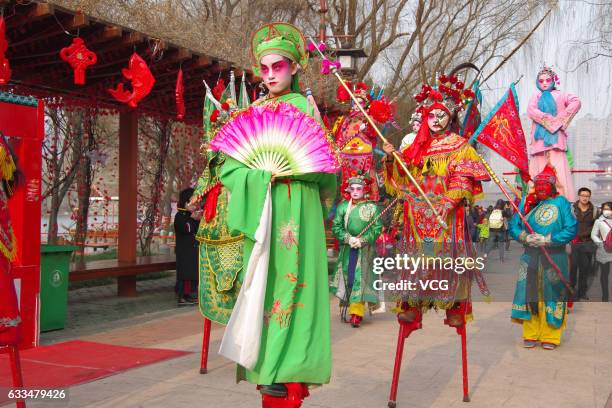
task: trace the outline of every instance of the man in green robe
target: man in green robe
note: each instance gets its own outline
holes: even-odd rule
[[[234,315],[241,305],[240,296],[222,342],[220,353],[238,362],[247,348],[259,350],[255,359],[248,357],[250,367],[239,367],[239,378],[259,385],[265,401],[266,396],[282,397],[287,395],[288,383],[313,384],[328,383],[331,375],[331,350],[328,282],[324,217],[335,198],[336,175],[327,173],[314,173],[289,177],[277,177],[269,171],[250,168],[228,156],[220,173],[220,180],[231,193],[228,209],[228,225],[231,231],[244,234],[244,269],[249,268],[250,261],[267,263],[261,334],[258,338],[247,338],[248,345],[238,344],[232,334],[244,337],[244,325],[259,324],[241,321],[237,331],[232,332]],[[269,94],[255,104],[290,104],[311,115],[314,107],[299,92],[297,72],[299,66],[305,67],[308,56],[303,35],[290,24],[276,23],[264,26],[253,35],[253,55],[257,64],[256,73],[261,73]],[[260,220],[264,214],[271,214],[269,235],[264,241],[263,249],[259,238]],[[251,296],[244,289],[252,283],[244,281],[241,296]],[[300,399],[308,393],[301,393]]]
[[[365,314],[365,302],[375,305],[379,302],[377,291],[373,288],[373,284],[377,277],[373,270],[373,259],[376,254],[374,243],[382,231],[382,220],[379,216],[379,210],[375,202],[367,200],[365,196],[366,180],[361,176],[354,176],[348,179],[347,191],[350,195],[350,199],[343,201],[338,205],[333,224],[333,233],[340,243],[340,250],[335,271],[331,278],[330,289],[342,302],[344,320],[346,308],[348,305],[348,312],[351,316],[350,321],[353,327],[358,328]]]

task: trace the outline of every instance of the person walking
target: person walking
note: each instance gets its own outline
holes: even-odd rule
[[[478,227],[479,245],[479,251],[486,254],[487,244],[488,244],[489,232],[488,218],[482,216],[480,223],[476,226]]]
[[[574,288],[578,287],[575,300],[583,299],[588,301],[587,290],[587,280],[592,271],[592,258],[595,247],[591,238],[591,234],[595,221],[599,215],[598,209],[590,202],[591,194],[591,190],[585,187],[578,189],[578,199],[572,206],[574,215],[578,221],[578,232],[571,245],[571,257],[570,282]]]
[[[176,245],[175,249],[176,255],[177,293],[179,306],[193,304],[197,304],[199,244],[195,237],[201,216],[201,212],[192,212],[186,207],[194,191],[191,187],[180,192],[178,206],[178,211],[174,219],[174,224],[176,240]],[[188,280],[190,283],[190,289],[189,294],[185,294],[185,285]]]
[[[488,216],[489,235],[488,244],[484,256],[486,257],[496,243],[499,251],[499,258],[500,262],[504,263],[504,253],[507,227],[509,219],[511,215],[510,211],[506,208],[506,204],[504,200],[499,199],[494,207]]]
[[[612,202],[607,202],[602,205],[601,210],[602,214],[594,223],[591,234],[591,238],[596,246],[596,259],[600,266],[600,280],[602,291],[602,302],[609,302],[609,282],[610,264],[612,261],[612,250],[610,251],[605,247],[605,243],[609,241],[608,236],[612,228]],[[612,240],[612,235],[609,239]]]

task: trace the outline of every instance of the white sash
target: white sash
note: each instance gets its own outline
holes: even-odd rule
[[[259,224],[255,234],[255,243],[248,264],[243,283],[222,340],[219,353],[248,369],[252,369],[257,363],[260,348],[269,261],[272,212],[271,193],[271,186],[269,183]]]

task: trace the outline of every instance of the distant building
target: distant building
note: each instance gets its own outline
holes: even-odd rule
[[[605,173],[598,173],[590,179],[595,185],[592,195],[593,201],[599,204],[608,201],[612,201],[612,148],[594,154],[599,158],[592,161],[594,162],[600,170],[605,170]]]

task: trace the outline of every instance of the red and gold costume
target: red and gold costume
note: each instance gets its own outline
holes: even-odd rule
[[[411,254],[441,257],[474,257],[465,221],[464,198],[470,204],[483,196],[481,182],[490,180],[489,176],[474,149],[464,137],[450,131],[439,135],[429,135],[430,140],[422,153],[422,165],[409,165],[411,172],[438,212],[442,214],[448,226],[446,230],[438,223],[434,214],[396,162],[385,164],[385,185],[388,193],[404,198],[404,227],[402,238],[404,251]],[[471,273],[459,274],[447,269],[428,271],[427,277],[435,279],[449,279],[449,287],[447,291],[437,290],[425,290],[411,291],[408,297],[411,306],[436,307],[446,309],[452,307],[456,301],[469,299],[469,281],[475,274],[483,291],[486,290],[477,270]],[[423,275],[417,273],[410,275],[409,279],[423,279]],[[428,128],[424,125],[421,130],[429,132]]]
[[[4,136],[0,135],[0,176],[2,180],[0,184],[0,346],[15,345],[20,341],[19,324],[21,320],[19,315],[18,306],[13,280],[10,275],[10,262],[14,259],[16,252],[16,247],[15,236],[11,225],[8,204],[8,195],[11,191],[10,187],[16,168],[9,149],[4,140]]]
[[[368,177],[374,181],[376,180],[376,170],[373,164],[374,149],[377,143],[377,135],[370,126],[367,120],[361,111],[355,106],[346,114],[338,119],[334,128],[334,136],[339,152],[342,174],[342,185],[345,186],[349,178],[357,174],[361,174]],[[367,92],[367,85],[363,83],[357,83],[355,91],[355,95],[362,100],[365,108],[367,108],[370,98]],[[370,200],[377,201],[379,198],[378,187],[376,182],[373,182],[371,187],[370,196]],[[342,102],[344,101],[342,95],[337,98]]]
[[[463,84],[453,77],[440,76],[437,90],[425,84],[415,98],[421,106],[417,109],[422,115],[423,121],[413,142],[401,152],[401,156],[411,174],[446,225],[446,230],[438,221],[437,216],[395,159],[389,156],[385,160],[384,172],[386,189],[391,194],[402,198],[404,202],[404,224],[399,252],[422,261],[414,270],[400,270],[399,279],[412,283],[401,295],[398,310],[399,334],[389,406],[395,406],[404,342],[411,332],[422,328],[422,316],[430,307],[446,310],[445,324],[454,328],[461,337],[463,373],[464,401],[469,401],[467,373],[466,324],[472,318],[471,291],[472,281],[476,279],[482,293],[488,296],[488,290],[481,274],[482,266],[476,262],[476,255],[466,223],[465,203],[471,204],[484,195],[481,182],[491,180],[479,155],[466,139],[450,130],[453,117],[473,95],[472,91],[463,89]],[[422,285],[438,281],[436,286]],[[447,280],[447,286],[440,284]]]

